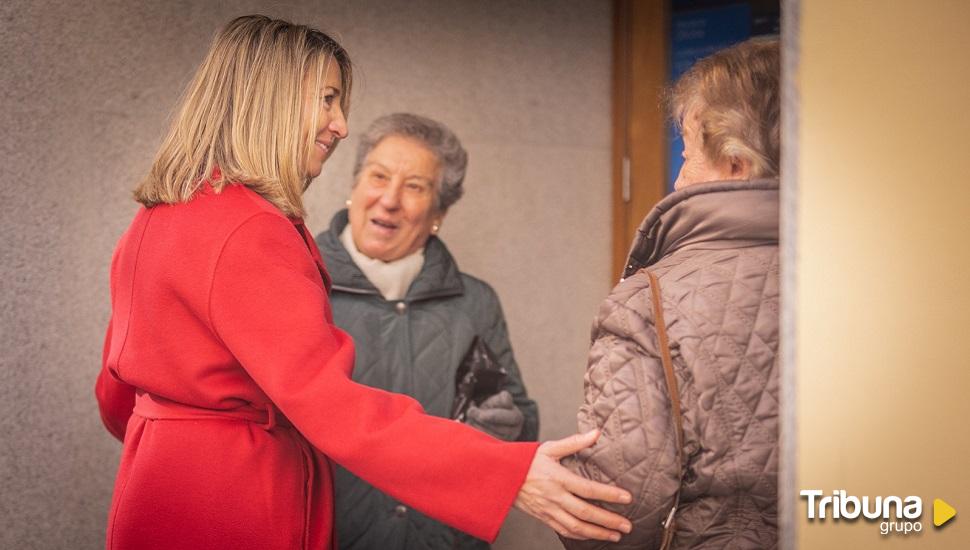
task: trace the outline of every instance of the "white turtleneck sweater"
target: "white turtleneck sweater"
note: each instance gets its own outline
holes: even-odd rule
[[[405,296],[410,286],[421,270],[424,262],[424,247],[409,255],[399,259],[388,262],[368,257],[358,250],[353,240],[350,224],[340,233],[340,240],[348,252],[351,258],[366,277],[379,291],[386,300],[400,300]]]

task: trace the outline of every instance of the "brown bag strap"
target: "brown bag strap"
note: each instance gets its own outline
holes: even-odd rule
[[[684,454],[684,436],[682,410],[677,382],[670,353],[669,341],[663,311],[661,290],[659,280],[653,272],[645,270],[650,282],[654,314],[654,320],[665,378],[671,404],[671,414],[675,430],[675,439],[678,464],[680,468],[680,475],[678,479],[682,483],[686,470],[686,464]],[[673,505],[663,524],[664,528],[661,550],[667,550],[672,542],[675,529],[675,516],[680,500],[680,484],[678,486]]]

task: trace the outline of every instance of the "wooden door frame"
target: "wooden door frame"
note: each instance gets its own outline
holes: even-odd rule
[[[669,0],[613,0],[613,108],[612,195],[613,199],[612,274],[614,284],[621,275],[633,237],[643,218],[664,195],[666,190],[667,136],[662,98],[669,72]]]

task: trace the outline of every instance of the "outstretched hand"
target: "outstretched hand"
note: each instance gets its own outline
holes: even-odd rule
[[[561,459],[593,445],[599,436],[598,429],[582,434],[578,434],[562,439],[543,443],[538,449],[515,502],[517,507],[548,525],[563,537],[583,540],[588,539],[619,541],[621,533],[629,533],[633,526],[626,518],[593,505],[581,499],[623,504],[631,503],[631,494],[622,489],[592,481],[579,476],[559,464]]]

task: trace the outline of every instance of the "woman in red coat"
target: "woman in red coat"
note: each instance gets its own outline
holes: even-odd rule
[[[347,53],[327,35],[307,27],[257,16],[234,19],[217,37],[188,90],[148,177],[135,192],[143,207],[117,245],[111,268],[112,312],[96,391],[105,425],[124,445],[108,523],[107,548],[263,549],[332,548],[332,460],[412,507],[479,538],[493,540],[513,503],[568,537],[615,540],[630,527],[626,519],[583,502],[577,496],[611,502],[629,502],[629,493],[573,476],[557,460],[595,442],[596,432],[544,444],[504,443],[454,422],[425,415],[414,399],[356,385],[349,379],[354,359],[353,341],[333,325],[327,295],[329,279],[303,218],[302,193],[347,130],[345,115],[352,71]]]

